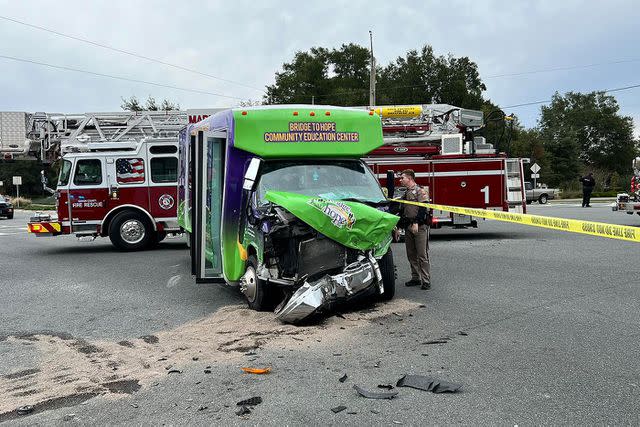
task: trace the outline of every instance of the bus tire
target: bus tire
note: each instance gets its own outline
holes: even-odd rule
[[[113,245],[120,250],[125,251],[135,251],[147,248],[155,239],[154,231],[148,219],[142,213],[130,210],[118,213],[110,223],[109,232],[109,237]]]
[[[250,255],[247,260],[244,278],[247,284],[247,289],[243,292],[247,301],[249,308],[258,311],[264,311],[268,309],[268,301],[269,301],[267,293],[266,284],[260,279],[259,279],[257,274],[258,262],[255,255]]]
[[[379,295],[380,299],[386,301],[390,300],[394,297],[395,293],[395,287],[396,277],[395,266],[392,251],[390,247],[387,252],[378,262],[380,269],[384,289],[383,293]]]

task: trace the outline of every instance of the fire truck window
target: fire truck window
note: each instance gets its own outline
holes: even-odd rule
[[[150,163],[151,167],[151,179],[154,183],[177,182],[177,166],[178,162],[176,157],[161,157],[159,158],[152,158]]]
[[[74,177],[74,185],[97,185],[102,183],[102,174],[101,161],[97,159],[93,159],[89,160],[78,160]]]
[[[150,147],[150,153],[153,154],[173,154],[177,152],[177,147],[173,146],[160,145],[158,146],[154,146]]]
[[[71,173],[72,162],[71,164],[71,162],[67,160],[63,160],[63,162],[62,166],[60,170],[60,176],[58,181],[58,185],[61,186],[65,186],[68,184]]]
[[[117,183],[121,184],[142,183],[145,181],[144,161],[140,158],[125,158],[116,160],[116,175]]]

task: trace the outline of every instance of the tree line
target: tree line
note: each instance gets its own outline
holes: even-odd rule
[[[468,57],[442,56],[435,55],[432,46],[426,45],[419,50],[411,50],[385,65],[376,65],[376,105],[444,103],[466,108],[483,110],[487,126],[479,132],[499,150],[516,157],[527,157],[541,166],[541,182],[571,190],[579,188],[577,178],[588,171],[594,171],[598,182],[598,188],[616,190],[626,186],[631,172],[631,162],[639,153],[640,142],[633,137],[634,124],[631,117],[621,115],[616,98],[603,92],[554,94],[550,103],[541,107],[537,126],[526,129],[514,115],[507,116],[500,106],[485,97],[486,86],[479,73],[477,64]],[[370,49],[354,44],[345,44],[338,48],[313,47],[309,51],[296,53],[291,61],[284,63],[281,70],[275,73],[275,84],[268,86],[263,100],[264,104],[311,103],[344,106],[369,105]]]
[[[619,190],[626,187],[631,171],[631,162],[640,152],[640,142],[633,137],[634,124],[631,117],[621,115],[616,98],[603,92],[554,94],[550,103],[541,107],[537,125],[530,128],[523,127],[516,114],[507,116],[504,110],[485,96],[487,88],[480,75],[477,64],[468,57],[456,57],[452,55],[435,55],[432,46],[426,45],[419,50],[411,50],[384,65],[376,64],[376,105],[426,104],[439,103],[449,104],[464,108],[482,110],[485,117],[485,127],[478,132],[500,151],[514,157],[526,157],[542,166],[540,182],[570,190],[579,188],[577,177],[589,171],[594,172],[600,190]],[[313,47],[307,51],[296,52],[290,62],[285,62],[275,76],[274,84],[267,86],[265,95],[259,103],[270,104],[310,103],[341,106],[369,105],[369,75],[371,56],[368,48],[351,43],[335,48]],[[165,99],[159,106],[150,95],[144,105],[134,96],[123,100],[122,109],[131,111],[180,109],[178,105]],[[255,105],[256,101],[246,101],[240,105]]]

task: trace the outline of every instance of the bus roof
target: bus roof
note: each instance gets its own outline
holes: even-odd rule
[[[193,126],[196,128],[216,129],[224,116],[233,115],[233,132],[230,143],[233,147],[267,158],[332,157],[349,157],[358,158],[379,147],[383,144],[381,121],[378,115],[363,109],[316,105],[274,105],[232,109],[218,113]]]

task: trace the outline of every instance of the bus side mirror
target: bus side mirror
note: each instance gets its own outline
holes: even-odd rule
[[[388,198],[392,198],[394,197],[395,187],[395,174],[393,170],[388,170],[386,175],[386,182],[387,196]]]
[[[251,160],[244,177],[243,190],[251,191],[254,189],[256,178],[258,174],[259,168],[261,164],[261,159],[254,156]]]

